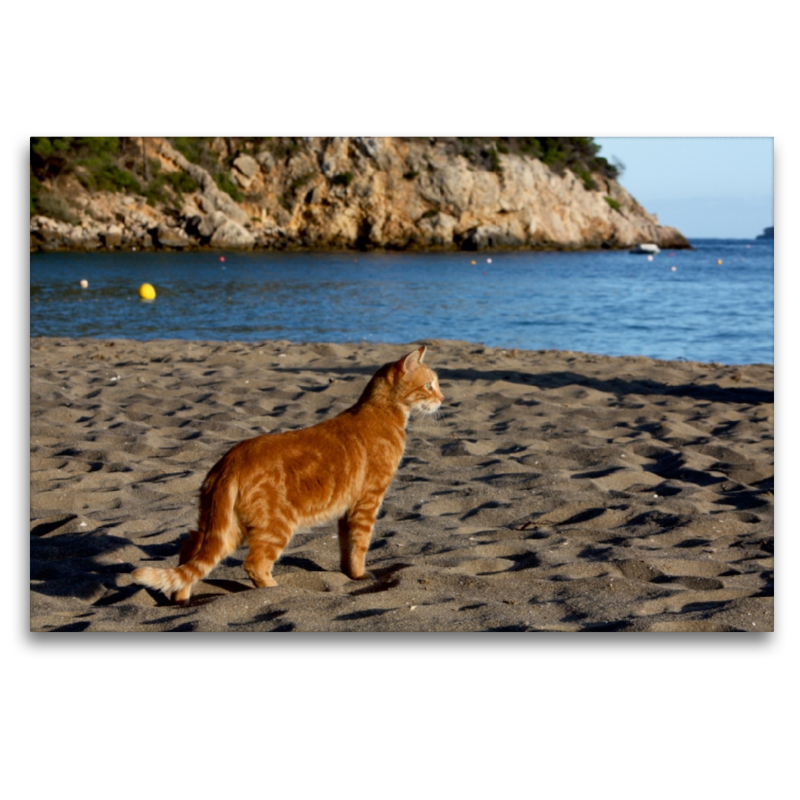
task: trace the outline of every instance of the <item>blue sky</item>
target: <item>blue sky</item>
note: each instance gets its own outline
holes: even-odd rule
[[[647,210],[658,215],[660,223],[676,227],[688,238],[755,238],[765,226],[773,225],[773,139],[767,137],[594,137],[601,148],[600,154],[611,160],[616,156],[626,167],[620,182]]]

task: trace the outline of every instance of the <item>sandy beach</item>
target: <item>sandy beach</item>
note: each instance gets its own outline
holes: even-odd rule
[[[339,571],[336,523],[297,533],[273,571],[278,587],[254,589],[242,566],[247,550],[239,550],[196,586],[189,607],[177,607],[161,595],[133,584],[129,573],[141,565],[176,565],[182,537],[197,523],[196,493],[209,468],[233,443],[262,433],[305,427],[348,408],[380,365],[408,353],[415,345],[248,343],[31,338],[30,629],[46,631],[773,631],[773,365],[729,366],[550,351],[501,350],[467,342],[427,340],[426,362],[438,372],[445,401],[439,417],[411,420],[404,460],[387,494],[366,561],[375,581],[351,581]]]

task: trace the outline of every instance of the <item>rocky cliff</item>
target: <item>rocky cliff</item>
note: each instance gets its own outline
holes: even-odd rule
[[[132,139],[127,158],[123,152],[109,174],[130,176],[109,189],[88,179],[85,166],[69,170],[42,169],[32,181],[31,250],[120,248],[332,248],[451,249],[628,247],[646,241],[670,248],[690,247],[677,229],[661,226],[608,172],[572,170],[505,147],[482,149],[481,139],[471,150],[461,140],[353,137],[280,140],[261,147],[221,138],[210,142],[208,149],[215,161],[190,160],[167,138]],[[137,171],[149,177],[149,193],[134,176]],[[34,204],[33,181],[39,193]]]

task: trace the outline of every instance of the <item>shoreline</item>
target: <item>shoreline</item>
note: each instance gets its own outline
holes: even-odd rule
[[[90,247],[59,245],[38,241],[34,244],[32,235],[30,253],[97,253],[104,254],[126,252],[160,253],[201,252],[217,253],[250,252],[278,253],[282,252],[335,253],[453,253],[478,253],[482,255],[507,252],[571,252],[626,251],[631,249],[631,244],[610,245],[606,243],[595,245],[560,243],[509,245],[497,245],[492,247],[472,248],[460,247],[456,245],[410,244],[402,246],[372,246],[364,248],[353,245],[317,247],[291,242],[279,245],[240,248],[194,244],[179,247],[161,246],[105,246],[100,244]],[[695,250],[690,243],[666,247],[671,250]],[[744,239],[740,241],[756,241]]]
[[[275,339],[248,340],[244,339],[205,339],[170,337],[157,337],[146,339],[128,337],[102,336],[53,336],[38,334],[29,336],[30,341],[65,346],[71,342],[86,344],[115,342],[148,345],[191,345],[196,344],[214,347],[228,345],[241,347],[259,348],[276,345],[311,347],[324,346],[348,348],[397,348],[410,347],[414,344],[453,345],[483,349],[488,352],[515,357],[535,357],[559,355],[572,358],[624,360],[631,359],[652,362],[656,365],[690,365],[705,369],[732,369],[767,368],[774,371],[774,362],[760,362],[732,363],[681,358],[671,359],[656,358],[640,354],[613,355],[586,351],[550,348],[532,349],[488,344],[479,341],[433,338],[421,339],[406,343],[362,340],[342,341],[330,341]]]
[[[466,342],[430,340],[426,362],[438,372],[445,400],[440,419],[411,421],[404,460],[387,494],[366,561],[378,580],[364,585],[340,574],[334,523],[296,534],[275,569],[277,588],[253,589],[241,565],[247,550],[241,548],[198,585],[191,605],[182,609],[130,581],[130,571],[144,563],[174,565],[182,537],[196,522],[196,491],[209,468],[235,442],[264,432],[309,426],[350,406],[379,365],[402,356],[414,345],[250,342],[31,337],[31,630],[408,630],[462,631],[493,630],[773,630],[773,365],[722,365],[553,351],[510,350]]]

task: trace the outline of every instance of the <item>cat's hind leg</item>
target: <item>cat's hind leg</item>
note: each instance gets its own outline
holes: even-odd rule
[[[179,559],[179,566],[203,556],[203,547],[206,538],[201,531],[191,531],[188,538],[184,543],[181,549]],[[204,556],[213,560],[214,565],[235,551],[238,544],[238,535],[231,534],[222,538],[222,539],[211,552]],[[194,583],[190,583],[177,591],[172,596],[173,602],[180,604],[187,603],[191,595]]]
[[[191,532],[181,549],[178,567],[170,569],[140,567],[131,574],[135,582],[161,591],[172,597],[174,602],[182,604],[188,601],[191,595],[193,585],[210,573],[217,564],[236,549],[239,539],[238,529],[229,524],[228,528],[204,534],[196,531]]]
[[[181,547],[179,558],[179,565],[185,564],[197,556],[201,549],[204,537],[202,532],[198,530],[194,530],[189,532],[188,536]],[[191,595],[192,585],[184,587],[172,595],[172,599],[174,603],[182,604],[188,601]]]
[[[252,526],[247,529],[249,553],[244,563],[244,567],[256,587],[269,587],[278,585],[272,576],[272,568],[291,538],[294,531],[294,525],[286,521],[273,520],[267,525]]]
[[[190,531],[181,548],[179,558],[179,565],[185,564],[197,555],[201,549],[204,537],[201,531],[197,530]]]

